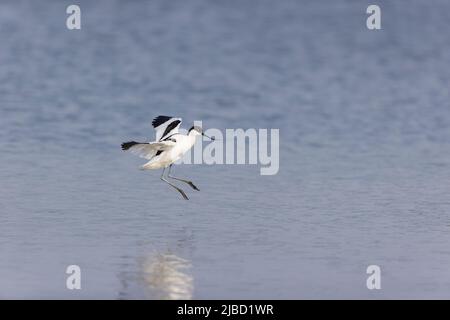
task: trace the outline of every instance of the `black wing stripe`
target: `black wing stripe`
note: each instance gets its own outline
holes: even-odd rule
[[[166,128],[164,132],[161,137],[160,141],[169,133],[175,128],[177,127],[179,123],[181,123],[180,119],[175,121],[171,122]]]
[[[152,124],[153,127],[155,128],[166,122],[172,118],[173,117],[167,116],[163,116],[161,115],[153,119]]]
[[[171,139],[173,136],[178,135],[179,135],[179,133],[175,133],[173,134],[172,134],[168,136],[162,140],[161,141],[175,140],[175,143],[176,141],[175,139]]]

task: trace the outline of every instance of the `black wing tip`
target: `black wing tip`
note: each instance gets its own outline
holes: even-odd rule
[[[155,128],[166,122],[172,118],[174,117],[160,115],[160,116],[157,117],[153,119],[152,124],[153,127]]]
[[[133,141],[128,141],[130,142],[125,142],[121,144],[122,150],[126,151],[127,150],[131,148],[133,146],[140,143]]]

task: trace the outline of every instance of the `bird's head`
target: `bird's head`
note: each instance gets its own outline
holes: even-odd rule
[[[210,139],[211,140],[216,140],[212,137],[208,137],[210,136],[205,135],[201,127],[197,126],[192,126],[189,130],[188,135],[195,136],[199,136],[201,135],[206,137]]]

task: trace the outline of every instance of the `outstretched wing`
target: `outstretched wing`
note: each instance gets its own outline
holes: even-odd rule
[[[150,160],[156,155],[160,153],[173,147],[175,144],[174,142],[169,140],[169,141],[158,142],[146,143],[140,143],[133,141],[122,143],[122,150],[126,151],[127,150],[143,158]]]
[[[165,138],[176,133],[178,133],[178,130],[182,121],[182,119],[181,118],[177,118],[166,116],[157,116],[152,122],[152,126],[155,128],[156,132],[156,141],[161,141]]]

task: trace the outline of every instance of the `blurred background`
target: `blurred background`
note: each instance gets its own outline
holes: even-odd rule
[[[76,1],[81,9],[81,30],[66,29],[68,1],[0,0],[0,298],[210,299],[394,298],[450,298],[450,151],[450,82],[450,3],[445,0],[372,1],[332,0],[310,1],[228,0]],[[188,129],[194,120],[202,120],[204,128],[280,128],[280,170],[276,176],[261,176],[257,165],[176,165],[177,175],[191,178],[202,192],[187,191],[191,201],[186,201],[159,180],[160,171],[137,171],[143,160],[120,151],[121,141],[154,139],[150,121],[158,114],[180,116]],[[366,267],[373,264],[381,266],[382,290],[366,289]],[[66,290],[66,266],[73,264],[81,266],[81,290]],[[366,29],[366,8],[370,3],[381,6],[381,30]]]

